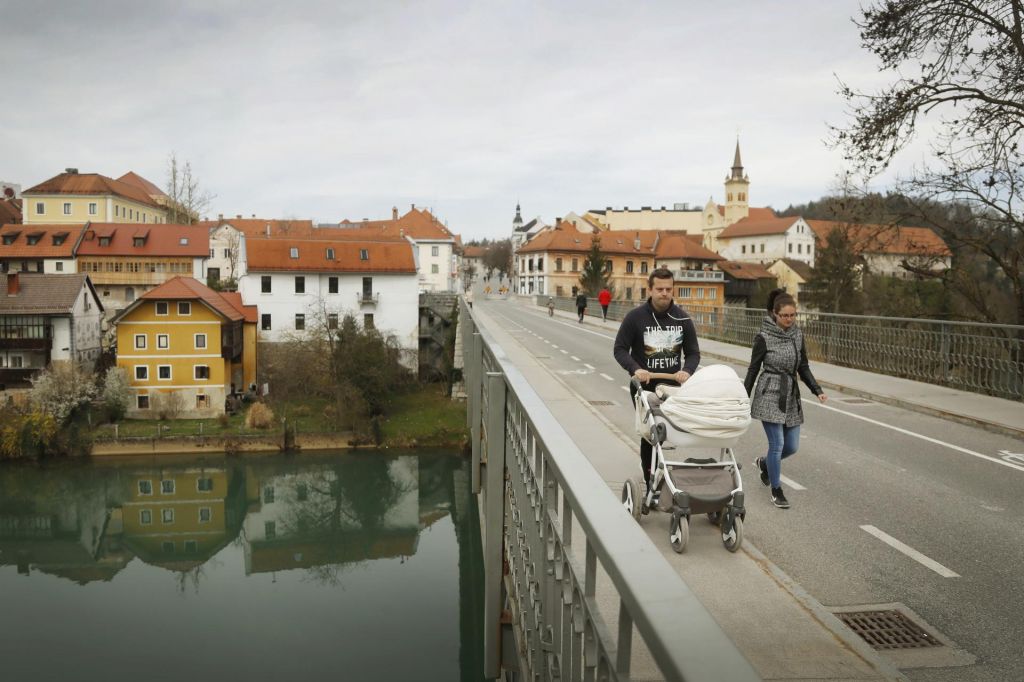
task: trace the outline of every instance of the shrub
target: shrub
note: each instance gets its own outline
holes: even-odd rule
[[[127,410],[132,394],[127,373],[122,367],[111,367],[105,374],[100,397],[103,402],[104,410],[109,421],[116,422],[123,418]]]
[[[247,428],[266,429],[272,427],[274,420],[274,415],[272,410],[264,403],[254,403],[247,412],[245,421]]]
[[[59,425],[66,423],[76,411],[87,406],[96,394],[96,389],[92,375],[68,363],[60,363],[49,367],[32,380],[33,386],[29,393],[31,402],[39,411],[53,416]]]
[[[230,417],[226,414],[220,414],[217,418],[218,423],[221,429],[227,429],[230,425]]]

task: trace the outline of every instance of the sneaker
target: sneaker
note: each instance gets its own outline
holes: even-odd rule
[[[780,486],[779,488],[771,488],[771,496],[773,504],[777,507],[785,509],[789,509],[790,505],[784,494]]]
[[[759,470],[760,480],[763,486],[767,487],[770,485],[770,481],[765,458],[761,457],[755,458],[755,464]]]

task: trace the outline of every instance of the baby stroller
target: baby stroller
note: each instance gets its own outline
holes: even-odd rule
[[[745,509],[740,467],[731,448],[750,424],[749,399],[741,381],[732,369],[724,365],[714,365],[698,370],[682,387],[658,386],[656,392],[641,390],[637,379],[634,402],[637,432],[652,445],[650,489],[644,494],[644,482],[639,476],[626,481],[622,491],[622,505],[637,521],[652,509],[671,513],[669,537],[672,548],[677,552],[683,552],[689,539],[689,521],[692,514],[706,514],[711,522],[719,526],[724,547],[731,552],[736,552],[742,544]],[[713,448],[718,451],[715,457],[685,457],[680,451],[685,448]],[[652,378],[672,379],[674,375],[652,373]]]

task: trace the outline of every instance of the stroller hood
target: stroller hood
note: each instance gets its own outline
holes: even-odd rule
[[[735,438],[744,433],[750,425],[750,402],[743,383],[733,369],[725,365],[717,364],[701,368],[682,386],[672,388],[659,385],[658,392],[664,399],[661,405],[662,412],[677,426],[696,435],[713,438]]]

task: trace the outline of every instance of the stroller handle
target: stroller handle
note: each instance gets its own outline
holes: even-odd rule
[[[675,374],[667,373],[650,372],[649,375],[651,380],[659,379],[675,381]],[[642,385],[635,376],[630,376],[630,384],[635,385],[639,389]]]

